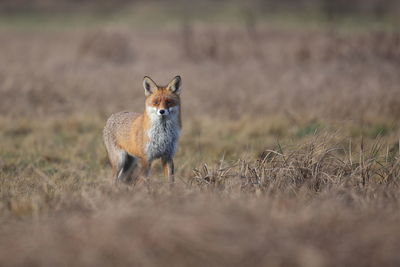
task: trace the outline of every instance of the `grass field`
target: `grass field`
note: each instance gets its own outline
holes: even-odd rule
[[[79,27],[9,27],[12,23],[0,30],[0,266],[339,266],[398,266],[400,239],[399,190],[400,168],[399,140],[400,136],[400,35],[397,31],[367,30],[346,32],[330,27],[281,27],[264,23],[257,25],[190,23],[153,27],[131,26],[128,22],[110,25],[97,24]],[[176,186],[171,192],[158,164],[154,166],[149,193],[141,184],[134,186],[114,185],[101,136],[102,128],[109,115],[120,110],[143,111],[144,95],[141,85],[143,76],[149,75],[161,84],[178,74],[183,78],[183,131],[176,159]]]

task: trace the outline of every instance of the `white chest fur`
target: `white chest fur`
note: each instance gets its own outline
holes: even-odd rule
[[[178,141],[180,134],[180,128],[179,124],[178,115],[179,110],[178,109],[172,110],[168,116],[160,116],[156,114],[156,111],[152,110],[147,110],[149,116],[151,121],[151,126],[147,133],[149,138],[146,148],[146,152],[147,156],[150,161],[159,158],[165,158],[169,159],[173,157],[176,151]]]

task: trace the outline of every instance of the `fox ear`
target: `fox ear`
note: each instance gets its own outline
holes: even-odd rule
[[[145,91],[145,95],[148,96],[154,92],[158,87],[157,85],[150,77],[146,76],[145,76],[143,80],[143,86]]]
[[[172,93],[179,94],[181,90],[182,85],[182,81],[180,76],[177,76],[168,84],[167,89],[169,89]]]

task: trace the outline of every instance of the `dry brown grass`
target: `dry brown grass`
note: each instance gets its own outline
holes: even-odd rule
[[[105,116],[120,109],[142,110],[143,106],[142,92],[140,82],[144,74],[150,74],[160,82],[168,80],[171,75],[179,72],[185,79],[185,116],[203,115],[236,118],[246,115],[263,115],[288,114],[294,118],[306,116],[313,118],[353,119],[359,121],[379,118],[398,120],[399,108],[398,35],[393,33],[356,33],[348,34],[322,30],[316,31],[284,30],[261,28],[252,34],[242,28],[214,27],[193,25],[192,34],[180,29],[116,29],[51,32],[22,32],[3,31],[0,37],[3,51],[0,68],[1,89],[0,112],[7,115],[85,113],[99,113]],[[134,55],[131,61],[121,65],[109,52],[114,48],[120,50],[117,57]],[[95,46],[100,50],[92,46],[83,53],[81,48],[98,42],[92,41],[91,36],[99,36],[99,40],[108,40]],[[125,36],[120,40],[109,41],[114,36]]]
[[[400,164],[399,145],[399,108],[398,35],[394,33],[364,33],[346,34],[328,30],[309,31],[257,28],[250,31],[239,27],[187,25],[185,29],[173,28],[158,29],[118,28],[48,31],[1,31],[0,78],[0,266],[281,266],[399,266],[400,260],[397,250],[400,244],[399,189]],[[176,159],[177,187],[171,192],[160,174],[160,165],[155,165],[150,192],[141,186],[113,186],[100,131],[109,113],[125,109],[140,111],[143,107],[142,76],[148,74],[162,83],[177,73],[183,76],[184,129]],[[128,55],[135,55],[129,61],[121,60]],[[121,47],[116,55],[112,52],[114,47]]]

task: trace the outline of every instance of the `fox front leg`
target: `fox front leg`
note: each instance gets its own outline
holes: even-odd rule
[[[173,185],[175,180],[174,177],[174,164],[172,159],[162,159],[162,164],[164,176],[168,177],[169,184],[172,185]]]
[[[150,177],[149,179],[152,162],[151,161],[143,160],[142,163],[141,175],[143,178],[148,191],[149,193],[150,191]]]

